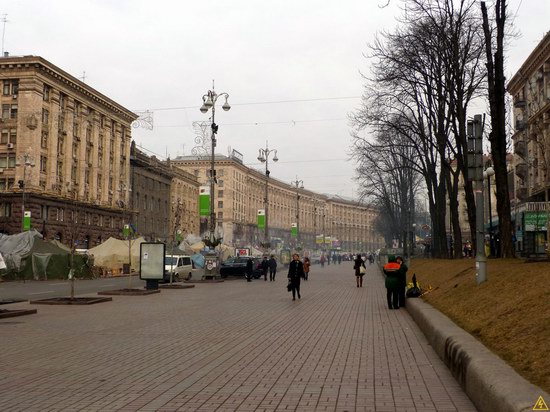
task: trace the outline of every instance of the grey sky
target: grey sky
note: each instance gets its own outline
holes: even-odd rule
[[[256,159],[258,151],[269,139],[269,147],[278,149],[279,162],[271,167],[272,176],[288,182],[298,177],[308,189],[347,196],[354,195],[353,164],[347,161],[350,143],[347,115],[357,107],[362,90],[361,72],[368,73],[369,62],[363,56],[377,31],[394,27],[400,3],[395,0],[386,8],[377,7],[386,0],[347,0],[338,2],[313,0],[282,0],[267,2],[248,0],[173,1],[87,0],[4,0],[0,9],[0,14],[8,13],[4,49],[14,55],[34,54],[42,56],[78,78],[86,71],[86,83],[130,109],[154,111],[154,130],[134,129],[133,136],[137,143],[160,157],[190,154],[194,145],[193,121],[209,120],[198,109],[214,78],[217,92],[229,92],[232,109],[228,112],[217,111],[219,152],[226,154],[229,146],[243,153],[245,163],[260,168]],[[549,28],[550,7],[547,0],[509,0],[509,10],[522,37],[513,41],[508,54],[508,78],[517,69]],[[157,110],[184,107],[188,109]]]

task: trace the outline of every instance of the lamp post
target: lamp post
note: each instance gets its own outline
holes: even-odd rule
[[[25,212],[26,189],[26,173],[27,167],[31,167],[31,168],[35,167],[35,163],[33,158],[27,153],[22,155],[23,164],[17,162],[15,166],[23,166],[23,179],[18,182],[19,186],[22,190],[22,232],[25,231],[25,216],[26,210]],[[30,225],[30,218],[29,223]]]
[[[304,189],[303,182],[303,180],[298,180],[298,178],[296,178],[296,180],[291,182],[291,187],[297,188],[296,189],[296,218],[297,238],[296,244],[298,245],[300,241],[300,234],[299,215],[299,200],[300,198],[299,193],[299,189]]]
[[[119,200],[119,205],[123,210],[123,220],[125,217],[125,212],[128,212],[128,222],[123,224],[123,236],[127,238],[128,242],[128,265],[129,289],[131,289],[131,248],[132,244],[131,239],[132,230],[131,223],[131,218],[130,199],[132,190],[131,187],[127,187],[125,183],[121,182],[117,191],[121,194],[118,196],[123,197],[123,200]],[[126,193],[128,198],[126,201]]]
[[[218,130],[218,126],[215,122],[215,106],[219,97],[225,97],[225,102],[222,106],[223,111],[228,111],[231,107],[228,102],[229,94],[225,92],[217,94],[214,90],[214,85],[212,90],[208,90],[206,94],[202,96],[203,102],[200,110],[203,114],[207,113],[210,108],[212,112],[211,121],[211,157],[210,180],[210,223],[209,227],[210,235],[210,240],[213,241],[216,224],[215,223],[214,194],[216,180],[215,171],[215,158],[216,136]]]
[[[276,162],[278,161],[277,154],[277,149],[268,149],[268,143],[266,140],[266,145],[265,149],[261,148],[259,150],[258,160],[263,163],[265,163],[265,186],[264,209],[265,215],[264,238],[264,248],[270,248],[269,235],[269,231],[268,196],[268,185],[270,173],[268,165],[269,161],[269,157],[273,152],[273,161]]]
[[[487,178],[488,188],[488,204],[489,226],[489,231],[490,253],[493,256],[497,255],[494,252],[493,231],[492,221],[491,200],[491,178],[495,173],[493,168],[490,165],[483,173],[483,178]]]

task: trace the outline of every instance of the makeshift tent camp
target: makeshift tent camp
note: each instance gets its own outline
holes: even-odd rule
[[[128,263],[129,250],[127,242],[111,237],[101,244],[88,250],[88,253],[94,257],[94,266],[103,266],[112,269],[121,270],[124,264]]]
[[[27,279],[50,279],[55,278],[60,279],[67,278],[70,267],[70,253],[66,250],[42,239],[42,235],[34,230],[10,236],[4,235],[0,237],[0,251],[6,260],[8,268],[6,272],[6,277],[10,278]],[[90,277],[91,273],[86,256],[74,255],[74,260],[75,276],[80,277]]]

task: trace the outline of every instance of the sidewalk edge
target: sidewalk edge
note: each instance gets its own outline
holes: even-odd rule
[[[430,344],[449,369],[455,378],[480,412],[492,412],[497,411],[508,412],[531,411],[540,395],[546,400],[550,400],[550,395],[520,376],[516,371],[472,336],[459,327],[446,316],[430,305],[420,299],[407,299],[407,310],[426,337]]]

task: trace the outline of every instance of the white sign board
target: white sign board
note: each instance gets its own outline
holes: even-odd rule
[[[164,273],[165,247],[165,243],[151,242],[144,242],[140,244],[140,279],[149,280],[162,280]]]

